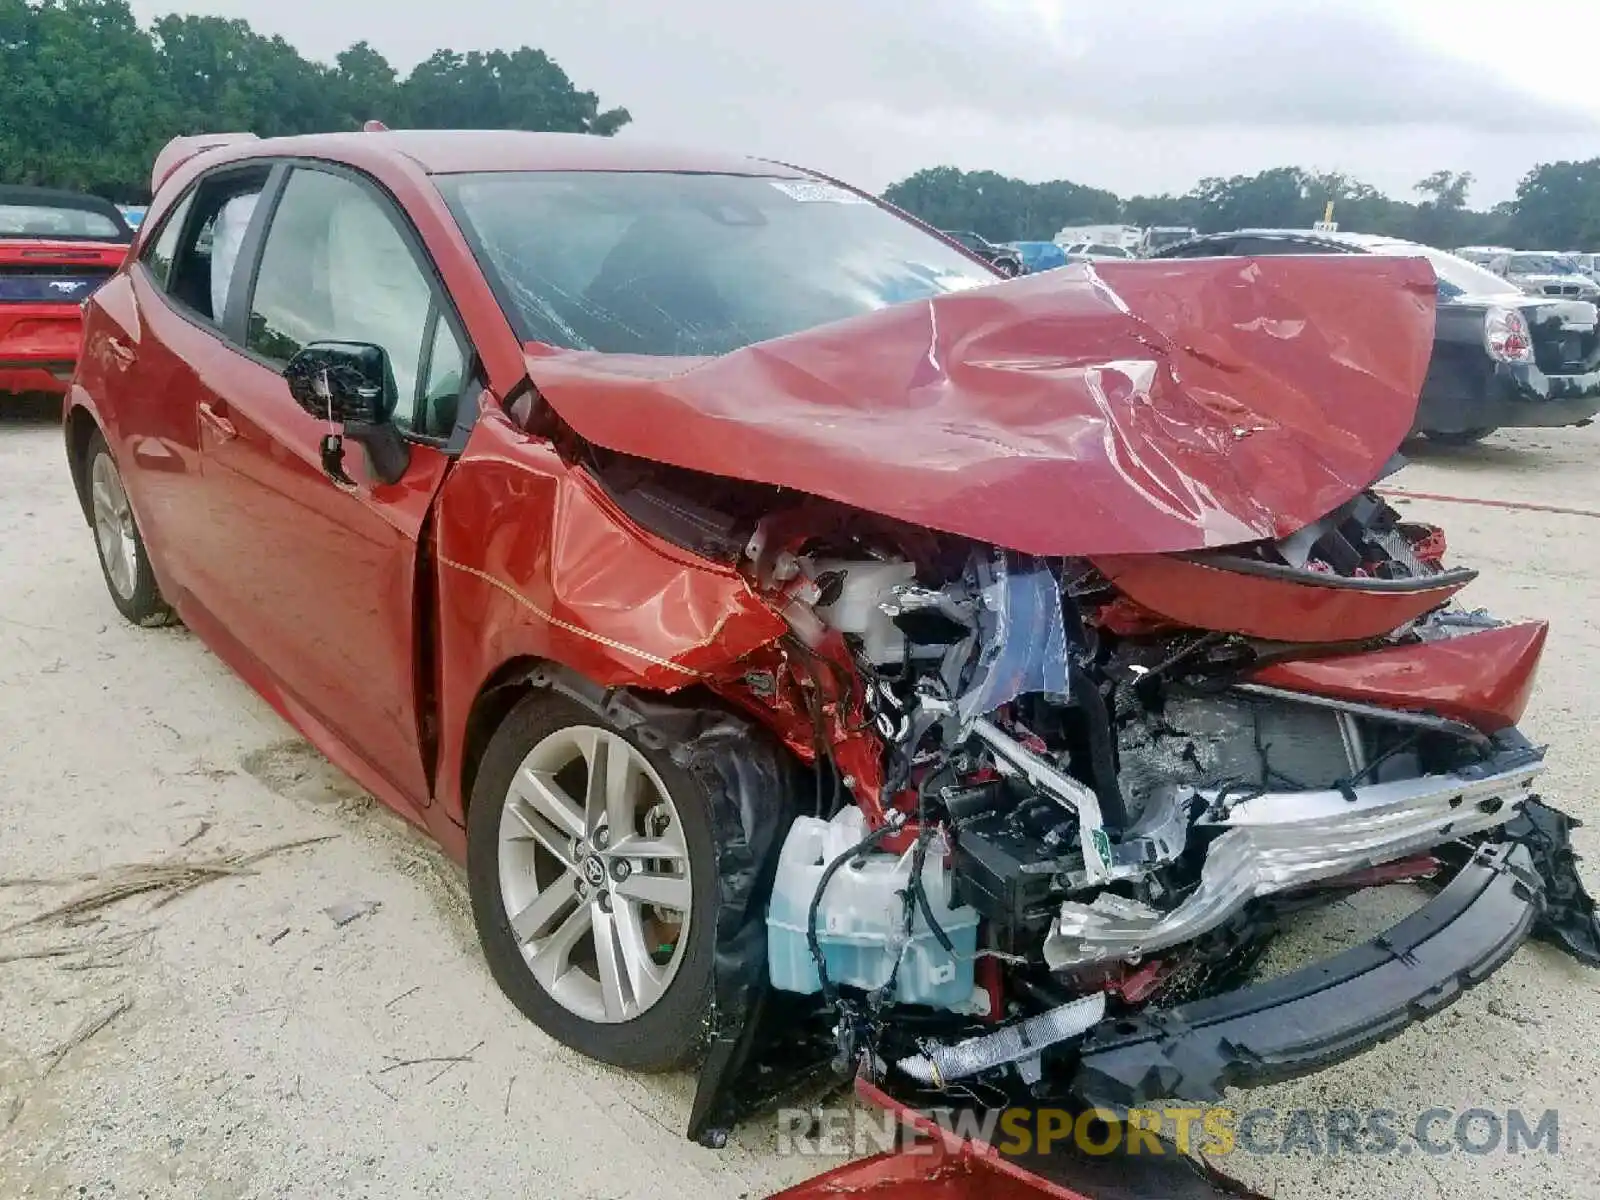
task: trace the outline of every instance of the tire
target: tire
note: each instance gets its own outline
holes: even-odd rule
[[[89,516],[103,577],[115,607],[129,623],[146,627],[161,627],[176,622],[175,614],[160,593],[141,534],[134,519],[119,470],[101,431],[95,430],[86,449],[83,477],[88,488]]]
[[[1442,432],[1438,431],[1427,431],[1425,436],[1429,442],[1447,446],[1465,446],[1478,443],[1496,431],[1498,427],[1480,427],[1459,431]]]
[[[996,260],[994,265],[1001,275],[1007,278],[1014,278],[1021,274],[1021,267],[1019,263],[1011,259],[1002,258]]]
[[[718,886],[709,797],[703,787],[662,753],[648,749],[600,716],[563,696],[539,690],[516,704],[489,741],[473,787],[467,819],[469,892],[480,940],[494,980],[521,1012],[555,1040],[596,1060],[633,1071],[658,1072],[684,1067],[701,1053],[711,1005]],[[551,775],[548,765],[595,735],[610,754],[631,756],[637,789],[625,807],[646,814],[630,833],[657,848],[680,847],[687,879],[680,883],[674,862],[633,859],[632,887],[667,888],[688,898],[682,911],[624,898],[630,876],[619,876],[617,847],[628,842],[596,831],[595,821],[566,826],[564,839],[543,815],[552,798],[581,798],[588,782],[572,764]],[[615,933],[612,978],[630,980],[619,1002],[600,968],[600,933],[607,928]],[[671,824],[662,829],[650,823],[661,806],[648,807],[653,792],[669,801]],[[649,955],[642,988],[632,985],[641,947]],[[568,846],[569,871],[549,847],[551,841]],[[547,897],[582,886],[575,901],[547,902]],[[532,788],[529,765],[544,769],[545,788]],[[570,932],[588,905],[588,934]],[[523,933],[514,932],[512,910],[519,910]],[[605,884],[597,886],[593,872],[597,861]],[[582,829],[582,839],[573,850],[573,829]],[[611,903],[602,909],[601,886]]]

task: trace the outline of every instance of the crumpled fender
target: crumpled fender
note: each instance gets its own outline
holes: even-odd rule
[[[1433,347],[1435,276],[1425,260],[1380,255],[1093,263],[883,309],[711,358],[650,357],[527,347],[528,374],[544,400],[578,435],[608,449],[710,474],[788,487],[931,528],[1042,556],[1186,551],[1286,536],[1340,506],[1373,481],[1410,428]]]
[[[564,463],[551,445],[517,430],[492,398],[483,403],[475,430],[438,496],[434,534],[438,595],[436,675],[443,737],[436,789],[448,810],[460,815],[459,787],[467,718],[480,688],[505,664],[522,658],[558,663],[603,687],[632,687],[668,692],[715,679],[745,655],[783,635],[788,627],[737,572],[672,545],[632,523],[587,474]]]
[[[1358,653],[1277,662],[1251,675],[1252,682],[1289,690],[1402,710],[1425,712],[1469,724],[1489,734],[1508,728],[1519,722],[1531,697],[1548,633],[1548,623],[1540,621],[1510,624],[1452,638],[1371,649]]]

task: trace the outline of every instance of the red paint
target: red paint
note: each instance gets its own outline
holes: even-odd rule
[[[1410,711],[1423,711],[1465,722],[1489,733],[1514,725],[1522,716],[1530,699],[1549,626],[1544,622],[1528,622],[1437,641],[1404,644],[1362,653],[1274,664],[1254,674],[1251,680],[1259,684]]]
[[[1332,587],[1310,571],[1295,577],[1267,576],[1229,569],[1219,558],[1205,563],[1177,557],[1120,555],[1095,557],[1094,564],[1123,593],[1145,609],[1185,626],[1279,641],[1324,642],[1354,641],[1383,635],[1446,603],[1471,577],[1438,586],[1409,591],[1386,591],[1375,582],[1349,578]]]
[[[75,364],[80,353],[82,321],[80,301],[57,302],[0,303],[0,393],[42,392],[53,395],[65,395],[68,382],[55,372]],[[66,272],[75,267],[114,268],[122,263],[129,249],[125,244],[54,241],[30,238],[0,241],[0,275],[10,269],[60,266]]]
[[[508,662],[525,659],[561,662],[600,684],[673,691],[743,673],[736,660],[778,639],[788,628],[736,572],[711,563],[635,527],[583,470],[567,466],[549,445],[517,430],[503,413],[487,403],[465,451],[446,482],[438,502],[437,559],[440,723],[444,732],[437,787],[444,806],[459,817],[464,808],[459,783],[464,765],[461,738],[470,708],[485,680]]]
[[[927,528],[964,532],[1026,550],[1121,554],[1225,544],[1289,532],[1364,488],[1406,431],[1431,347],[1433,279],[1418,261],[1375,259],[1135,264],[1057,272],[884,311],[707,361],[610,358],[523,347],[513,333],[428,172],[482,169],[713,170],[802,176],[802,171],[717,156],[683,157],[600,138],[395,131],[259,142],[208,138],[167,148],[145,237],[202,170],[255,157],[315,156],[367,173],[405,212],[468,332],[485,386],[478,423],[459,458],[416,444],[406,476],[391,487],[370,478],[359,450],[346,457],[357,488],[341,492],[318,469],[319,424],[293,407],[281,378],[169,304],[132,260],[91,300],[78,379],[66,403],[93,414],[116,454],[164,592],[199,635],[339,766],[460,855],[469,715],[488,684],[534,660],[556,661],[606,686],[712,690],[757,716],[803,760],[816,754],[809,686],[835,763],[874,818],[882,817],[882,760],[845,647],[825,642],[804,665],[785,648],[786,623],[740,573],[670,544],[634,524],[575,460],[507,417],[499,399],[535,385],[580,435],[660,461],[790,486]]]
[[[528,371],[544,397],[579,434],[603,446],[696,470],[795,488],[919,525],[1042,555],[1082,555],[1191,550],[1287,535],[1329,512],[1371,484],[1408,430],[1432,350],[1434,278],[1421,260],[1362,256],[1094,264],[1064,268],[922,302],[898,305],[709,359],[668,359],[529,348]]]
[[[1147,962],[1136,968],[1125,970],[1121,977],[1107,985],[1106,991],[1131,1006],[1141,1006],[1176,969],[1177,965],[1160,959]]]

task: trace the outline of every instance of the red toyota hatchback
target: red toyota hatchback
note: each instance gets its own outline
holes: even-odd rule
[[[1531,793],[1545,755],[1516,732],[1548,631],[1455,607],[1474,572],[1446,565],[1443,533],[1403,518],[1371,490],[1410,427],[1432,350],[1435,280],[1426,260],[1370,256],[1096,263],[1006,281],[962,248],[862,193],[788,166],[562,134],[373,132],[270,141],[243,137],[177,142],[161,155],[134,258],[93,296],[65,414],[68,457],[114,604],[135,623],[182,619],[345,771],[465,861],[479,933],[497,981],[525,1013],[562,1041],[619,1066],[665,1069],[704,1050],[710,1096],[748,1050],[747,1015],[797,1003],[845,1062],[861,1061],[919,1093],[977,1076],[1028,1091],[1044,1073],[1090,1101],[1128,1105],[1312,1068],[1390,1035],[1494,970],[1536,926],[1600,962],[1592,906],[1543,907],[1543,892],[1581,898],[1559,816]],[[1224,983],[1273,928],[1267,895],[1321,896],[1440,869],[1434,850],[1457,869],[1437,901],[1370,949],[1163,1019],[1159,1011]]]
[[[70,192],[15,186],[0,188],[0,393],[64,393],[79,354],[82,305],[123,261],[134,236],[117,207],[106,201]]]

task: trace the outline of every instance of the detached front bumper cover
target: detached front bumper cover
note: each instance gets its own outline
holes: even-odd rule
[[[1544,912],[1546,887],[1532,849],[1521,841],[1508,841],[1482,847],[1433,901],[1373,941],[1279,979],[1184,1006],[1103,1022],[1085,1039],[1073,1091],[1086,1103],[1116,1111],[1168,1098],[1208,1101],[1220,1099],[1228,1086],[1258,1085],[1307,1073],[1352,1056],[1444,1008],[1503,964],[1532,932]]]

